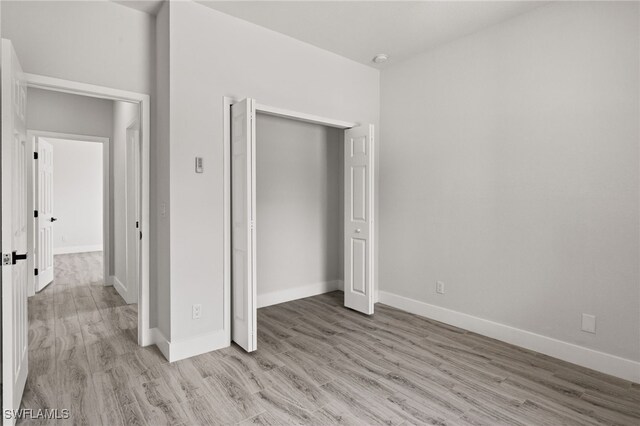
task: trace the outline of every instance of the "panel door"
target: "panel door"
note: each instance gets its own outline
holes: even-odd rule
[[[7,410],[17,410],[20,405],[26,381],[28,369],[28,361],[27,270],[27,159],[31,157],[27,144],[26,125],[26,82],[11,41],[2,39],[1,76],[2,135],[1,150],[2,178],[1,189],[2,207],[1,211],[2,229],[1,233],[2,253],[2,378],[3,421],[5,425],[15,425],[15,417],[7,414]]]
[[[232,231],[231,240],[232,332],[232,340],[248,352],[257,350],[257,342],[256,249],[255,205],[256,201],[255,123],[255,100],[245,99],[231,106],[231,187],[231,213]]]
[[[374,263],[373,242],[374,236],[373,217],[374,209],[373,166],[374,130],[373,125],[364,125],[345,130],[344,179],[345,188],[344,193],[345,200],[344,237],[344,303],[347,307],[366,314],[374,314]]]
[[[57,219],[53,215],[53,148],[51,144],[45,140],[38,137],[36,140],[36,147],[38,154],[38,158],[35,165],[36,171],[36,208],[39,216],[35,219],[37,232],[37,245],[36,266],[38,269],[38,274],[36,277],[36,291],[40,291],[53,281],[54,275],[53,234],[54,223]]]
[[[139,175],[140,167],[140,155],[139,130],[130,127],[127,132],[126,169],[126,220],[127,228],[126,239],[126,272],[127,276],[125,293],[123,297],[128,304],[138,303],[138,291],[140,271],[140,265],[139,261],[140,251],[140,179]]]

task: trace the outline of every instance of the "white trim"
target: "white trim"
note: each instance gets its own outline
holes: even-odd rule
[[[33,153],[35,152],[34,139],[27,129],[27,148],[29,157],[26,165],[27,181],[27,251],[28,255],[27,260],[27,297],[31,297],[35,295],[36,278],[35,273],[36,243],[35,220],[34,215],[29,213],[35,211],[35,182],[34,178],[35,168]]]
[[[260,294],[257,297],[257,307],[261,308],[286,302],[326,293],[341,289],[343,286],[342,281],[338,280],[331,280],[333,281],[328,281],[291,288],[283,290]]]
[[[150,96],[146,94],[133,92],[90,84],[33,74],[25,73],[28,87],[32,87],[59,92],[81,95],[98,98],[137,103],[140,107],[140,124],[142,149],[141,176],[142,181],[141,190],[141,229],[142,233],[141,270],[138,302],[138,344],[144,346],[148,344],[143,337],[149,335],[149,277],[150,273],[149,258],[149,221],[150,215],[149,211],[150,171]]]
[[[220,330],[185,339],[181,339],[174,341],[168,341],[165,336],[161,333],[159,329],[155,328],[151,330],[154,342],[169,362],[173,362],[177,361],[230,346],[230,340],[225,330]]]
[[[256,112],[263,113],[269,115],[281,117],[311,123],[318,124],[341,129],[346,129],[358,126],[358,123],[347,122],[345,121],[322,117],[310,114],[294,111],[284,109],[257,103],[256,102],[255,107]]]
[[[148,340],[148,345],[155,344],[168,361],[170,357],[169,346],[169,341],[160,330],[160,329],[156,327],[148,330],[144,337],[147,342]]]
[[[133,92],[102,86],[67,80],[37,74],[25,73],[28,87],[31,87],[40,89],[91,97],[119,101],[125,101],[139,103],[143,101],[144,97],[148,98],[147,94]]]
[[[223,197],[224,201],[223,218],[223,314],[223,331],[228,341],[231,342],[231,298],[230,294],[231,286],[231,221],[230,217],[231,213],[231,199],[230,195],[231,189],[231,135],[230,131],[231,115],[231,105],[237,101],[229,96],[223,98],[223,162],[222,166],[223,174]]]
[[[126,297],[127,295],[127,290],[123,283],[121,282],[117,276],[113,275],[111,275],[109,280],[111,284],[125,301],[125,302],[129,303],[129,302]]]
[[[35,130],[28,130],[29,133],[35,136],[44,138],[70,140],[85,142],[106,143],[110,141],[109,137],[76,134],[45,131]]]
[[[380,302],[405,311],[432,319],[492,338],[531,350],[610,375],[635,382],[640,384],[640,362],[623,358],[538,334],[481,318],[437,306],[384,291],[379,291]]]
[[[92,245],[88,246],[74,246],[62,247],[54,248],[53,251],[54,255],[64,254],[81,253],[103,251],[103,245]]]

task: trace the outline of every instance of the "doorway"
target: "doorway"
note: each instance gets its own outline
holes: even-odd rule
[[[110,138],[39,131],[27,131],[28,142],[33,153],[33,161],[27,162],[28,185],[30,193],[28,197],[28,211],[34,212],[28,231],[28,251],[34,254],[28,260],[29,269],[35,272],[29,276],[28,291],[30,297],[42,290],[54,280],[55,255],[100,252],[104,280],[109,280],[111,243],[110,222],[111,215],[110,178]]]
[[[149,179],[150,163],[149,151],[150,131],[150,110],[149,95],[108,88],[99,86],[32,74],[24,74],[24,80],[27,87],[110,100],[122,104],[124,139],[134,129],[137,140],[138,166],[136,190],[138,194],[137,206],[139,220],[132,223],[133,232],[138,237],[138,266],[137,271],[138,279],[137,292],[138,314],[137,341],[139,345],[146,346],[153,343],[149,322],[149,193],[150,183]],[[113,245],[117,243],[108,238],[110,247],[105,253],[105,259],[109,258],[109,264],[113,263]],[[128,114],[126,110],[132,106],[136,108],[136,115],[134,119],[127,120]],[[123,164],[122,169],[113,174],[126,178],[126,164],[124,160],[119,164]],[[126,235],[122,240],[125,254],[126,252]],[[115,121],[119,114],[117,110],[113,117]],[[122,157],[126,156],[126,147]]]
[[[250,98],[235,102],[225,97],[225,123],[229,123],[225,136],[229,145],[225,163],[229,168],[226,177],[229,187],[229,203],[231,210],[227,223],[229,228],[227,252],[229,287],[225,303],[229,302],[231,339],[248,352],[257,350],[257,289],[259,285],[257,277],[257,228],[260,224],[256,207],[257,190],[256,179],[256,115],[260,113],[337,128],[344,131],[344,201],[343,205],[344,223],[344,306],[368,315],[374,312],[374,235],[373,217],[375,200],[374,175],[374,125],[358,125],[354,123],[320,117],[259,104]]]

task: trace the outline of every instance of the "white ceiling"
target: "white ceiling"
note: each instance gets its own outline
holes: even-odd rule
[[[364,64],[382,68],[386,65],[374,65],[371,61],[375,54],[386,53],[391,57],[387,65],[396,63],[416,54],[526,12],[545,3],[538,1],[326,1],[223,1],[202,0],[198,2],[212,8],[287,35]]]

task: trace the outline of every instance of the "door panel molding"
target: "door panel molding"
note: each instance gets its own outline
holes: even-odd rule
[[[344,162],[345,176],[344,189],[344,204],[345,208],[344,217],[344,277],[345,281],[344,292],[344,303],[347,307],[366,314],[373,314],[375,299],[374,278],[375,262],[374,249],[375,245],[374,236],[374,220],[373,215],[375,202],[374,181],[374,125],[364,125],[345,130]]]

